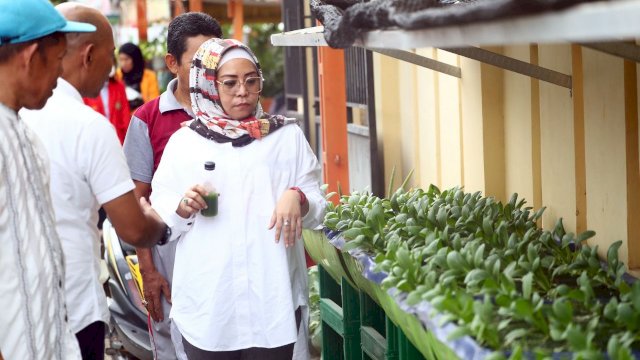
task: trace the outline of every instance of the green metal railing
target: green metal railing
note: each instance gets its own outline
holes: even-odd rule
[[[322,351],[324,360],[337,360],[341,359],[352,360],[381,360],[385,359],[402,360],[420,360],[424,358],[407,338],[401,329],[396,326],[386,315],[383,309],[370,297],[365,293],[355,288],[342,276],[340,283],[335,281],[322,265],[319,265],[320,295],[320,308],[322,324]]]

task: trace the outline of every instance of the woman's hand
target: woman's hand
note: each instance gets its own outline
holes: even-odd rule
[[[301,237],[302,229],[302,218],[301,213],[300,198],[297,192],[293,190],[287,190],[281,196],[274,210],[268,229],[276,228],[275,237],[276,244],[277,242],[278,244],[281,234],[283,234],[286,247],[293,246],[296,240]]]
[[[180,216],[186,219],[192,216],[201,210],[207,208],[207,206],[203,196],[207,195],[208,193],[205,188],[201,185],[194,185],[188,190],[186,192],[184,196],[181,200],[175,212]]]

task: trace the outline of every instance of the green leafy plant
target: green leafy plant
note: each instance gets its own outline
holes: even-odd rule
[[[381,284],[384,289],[395,288],[408,294],[408,304],[428,301],[445,320],[459,325],[452,338],[470,334],[481,344],[492,349],[510,351],[510,358],[520,358],[524,352],[544,357],[558,351],[573,352],[577,358],[600,358],[607,350],[611,358],[623,358],[640,347],[640,282],[630,286],[622,279],[624,268],[617,255],[621,242],[616,242],[609,248],[606,269],[601,265],[596,248],[580,245],[596,233],[589,231],[576,235],[566,232],[560,219],[551,231],[540,229],[538,222],[545,209],[534,210],[515,194],[504,204],[479,193],[465,193],[460,187],[442,191],[433,185],[426,191],[419,189],[404,190],[404,185],[385,200],[365,192],[342,196],[339,205],[328,207],[324,226],[341,233],[347,241],[342,251],[357,249],[370,253],[377,263],[377,269],[388,274]]]
[[[319,275],[317,266],[313,266],[308,269],[309,297],[309,335],[312,347],[318,352],[320,352],[322,335],[321,328],[320,306],[319,281]]]

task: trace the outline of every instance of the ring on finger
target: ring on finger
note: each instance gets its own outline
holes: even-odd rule
[[[184,198],[183,201],[184,204],[187,205],[189,204],[189,199],[188,198]]]
[[[284,226],[290,226],[290,222],[289,219],[285,219],[284,222]]]

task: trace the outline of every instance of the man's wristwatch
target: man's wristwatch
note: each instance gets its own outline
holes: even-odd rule
[[[161,246],[166,244],[169,240],[171,238],[172,232],[171,228],[167,225],[165,223],[165,228],[163,237],[158,241],[156,245]]]

